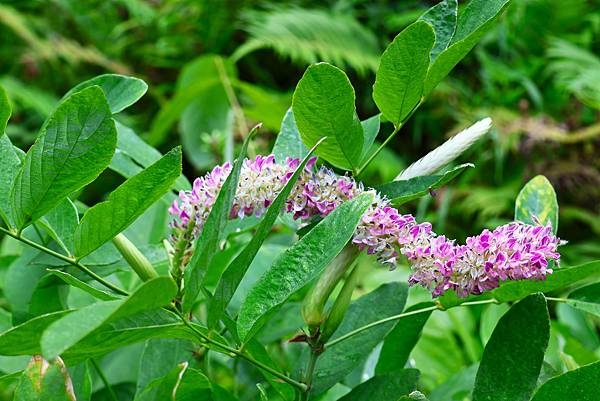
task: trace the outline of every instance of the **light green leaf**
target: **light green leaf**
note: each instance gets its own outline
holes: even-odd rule
[[[416,389],[419,376],[419,371],[415,369],[404,369],[393,374],[381,375],[377,375],[355,387],[350,393],[339,399],[339,401],[395,400],[404,395],[408,395]]]
[[[380,128],[381,118],[381,113],[360,122],[362,126],[364,133],[364,142],[362,154],[361,161],[364,161],[369,154],[369,152],[379,132]]]
[[[125,317],[147,310],[151,310],[168,304],[176,296],[177,288],[170,277],[160,277],[146,282],[126,299],[96,303],[73,312],[52,323],[44,332],[41,339],[42,354],[51,359],[67,350],[90,333],[104,324]]]
[[[323,270],[343,248],[352,236],[363,214],[373,201],[373,193],[365,193],[339,206],[319,223],[301,239],[285,251],[281,256],[277,258],[273,265],[259,280],[247,296],[238,316],[238,333],[243,342],[248,341],[264,323],[269,313],[282,304],[294,293],[319,275]]]
[[[455,178],[468,168],[474,167],[473,164],[468,163],[457,166],[442,174],[436,175],[416,177],[406,180],[393,181],[376,187],[377,191],[389,198],[396,207],[409,201],[420,198],[429,194],[433,191],[445,185]]]
[[[66,198],[39,220],[40,225],[44,228],[50,237],[69,255],[71,255],[74,248],[74,234],[79,222],[79,219],[76,207],[69,198]]]
[[[373,99],[384,116],[397,127],[401,125],[420,101],[423,93],[423,87],[429,64],[430,53],[435,41],[435,35],[432,27],[427,22],[417,21],[406,28],[390,43],[382,55],[373,88]]]
[[[140,394],[152,381],[161,377],[167,374],[178,365],[189,360],[193,357],[194,344],[188,340],[165,338],[159,338],[146,341],[139,364],[137,387],[137,394]]]
[[[14,397],[14,401],[75,401],[75,396],[71,380],[67,368],[61,360],[57,360],[51,363],[38,356],[33,356],[27,368],[23,373],[15,390]]]
[[[464,58],[467,54],[491,28],[494,22],[511,0],[471,0],[467,5],[463,11],[458,17],[456,29],[449,46],[437,56],[435,60],[429,68],[426,79],[423,96],[427,96],[437,85],[441,80],[445,78],[458,62]]]
[[[307,153],[302,161],[288,181],[269,207],[260,223],[256,228],[250,241],[242,251],[236,256],[223,273],[208,306],[208,327],[214,329],[226,309],[233,296],[264,241],[270,233],[273,225],[284,207],[285,203],[307,163],[314,149],[314,148],[307,152]]]
[[[75,93],[64,100],[44,124],[38,137],[27,153],[26,157],[14,180],[10,196],[14,212],[13,216],[18,227],[22,228],[33,221],[44,215],[60,203],[68,195],[93,181],[109,164],[116,146],[116,132],[109,108],[103,93],[99,87],[94,86]]]
[[[522,188],[517,197],[515,207],[515,219],[530,224],[540,224],[545,225],[551,223],[553,230],[556,234],[558,226],[558,204],[556,194],[550,182],[543,175],[538,175],[532,179]]]
[[[302,140],[307,147],[313,147],[323,136],[328,137],[315,153],[337,167],[349,170],[357,168],[362,153],[364,141],[363,130],[356,113],[354,89],[345,73],[338,68],[326,63],[319,63],[310,66],[296,86],[292,103],[292,109]]]
[[[295,121],[292,109],[289,108],[284,117],[281,126],[280,132],[277,137],[272,152],[275,156],[275,160],[279,163],[284,163],[287,157],[301,159],[308,151],[308,149],[301,140],[299,131]]]
[[[78,288],[88,293],[98,299],[106,301],[119,299],[120,297],[116,294],[95,287],[87,283],[82,281],[75,277],[67,273],[60,270],[52,269],[48,269],[49,273],[59,278],[66,283],[70,285]]]
[[[531,401],[596,401],[598,398],[598,379],[600,376],[600,362],[593,363],[552,378],[543,384],[536,392]]]
[[[181,148],[175,148],[142,172],[128,179],[110,194],[107,201],[98,204],[87,210],[75,232],[75,255],[80,258],[89,254],[124,230],[149,207],[167,192],[181,173]]]
[[[600,316],[600,283],[596,283],[578,289],[570,293],[566,303],[577,309],[599,316]]]
[[[600,276],[600,261],[594,261],[580,265],[567,268],[563,268],[557,269],[543,281],[534,281],[526,280],[507,282],[503,284],[492,292],[493,297],[501,302],[508,302],[520,299],[535,292],[548,292],[562,289],[588,281],[597,280]]]
[[[80,83],[73,88],[63,97],[65,98],[88,87],[95,86],[99,86],[104,92],[111,111],[114,115],[137,102],[146,92],[148,88],[147,84],[142,80],[137,78],[116,74],[104,74]]]
[[[12,109],[6,92],[2,86],[0,86],[0,136],[2,136],[5,132],[8,120],[9,120],[12,112]]]
[[[377,344],[382,341],[395,325],[397,321],[392,321],[371,328],[353,336],[326,349],[317,362],[314,377],[313,394],[319,394],[328,389],[345,377],[364,362]],[[372,292],[363,296],[351,304],[341,324],[332,337],[332,341],[358,328],[379,320],[401,313],[405,305],[408,289],[406,283],[392,282],[381,286]]]
[[[457,0],[443,0],[431,8],[420,17],[419,19],[428,23],[433,27],[435,34],[435,44],[430,54],[432,62],[437,56],[437,55],[446,49],[450,43],[455,31],[457,22],[457,11],[458,7]]]
[[[400,319],[391,332],[385,338],[376,367],[375,371],[377,375],[388,373],[402,371],[406,365],[410,354],[412,350],[420,338],[423,327],[433,311],[429,311],[410,316]],[[433,306],[433,302],[422,302],[406,309],[406,312],[417,310]]]
[[[550,323],[545,297],[541,294],[533,294],[516,304],[501,318],[485,348],[477,374],[473,394],[473,401],[527,401],[533,392],[540,372],[549,338]]]
[[[134,401],[164,401],[168,400],[187,401],[212,401],[211,390],[211,385],[208,379],[204,374],[197,370],[189,368],[188,362],[183,362],[164,376],[154,380],[136,397]]]
[[[7,135],[0,131],[0,188],[4,188],[0,192],[0,218],[9,226],[11,226],[11,221],[9,216],[11,215],[11,207],[9,194],[12,183],[21,163],[20,159]],[[1,92],[0,94],[0,102],[1,100]]]
[[[40,353],[40,342],[43,332],[49,325],[72,312],[70,311],[59,311],[35,317],[0,334],[0,355],[12,356],[21,355],[31,355]]]

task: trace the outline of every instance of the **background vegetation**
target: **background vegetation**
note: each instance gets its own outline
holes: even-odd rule
[[[184,170],[189,179],[234,156],[250,126],[262,121],[265,128],[251,146],[250,155],[269,153],[294,90],[306,67],[314,61],[327,61],[345,69],[356,89],[358,114],[363,120],[377,113],[370,92],[379,55],[394,36],[436,1],[372,1],[350,0],[267,2],[263,1],[127,0],[67,0],[37,1],[19,0],[0,3],[0,84],[8,93],[14,109],[7,132],[13,143],[25,150],[59,99],[76,84],[106,71],[137,76],[149,83],[149,94],[118,118],[163,152],[181,142],[185,155]],[[560,203],[559,236],[571,242],[561,249],[565,266],[600,258],[600,56],[600,2],[591,0],[515,0],[493,29],[439,86],[363,177],[371,185],[392,180],[403,168],[459,130],[482,117],[492,116],[494,131],[461,158],[477,165],[450,186],[428,197],[404,205],[403,211],[432,222],[435,230],[459,239],[512,219],[517,192],[531,177],[543,173],[555,187]],[[507,309],[502,306],[456,310],[431,317],[410,361],[421,370],[424,389],[447,386],[430,395],[430,400],[462,400],[471,387],[476,363],[498,317]],[[555,354],[565,369],[600,359],[597,319],[561,304],[552,327],[557,348]],[[141,347],[132,348],[101,360],[112,384],[126,394],[135,381]],[[405,268],[393,273],[369,265],[361,280],[362,293],[407,274]],[[85,191],[81,199],[95,204],[123,179],[109,171]],[[243,399],[254,399],[256,389],[252,386],[254,371],[241,367],[235,384],[223,382]],[[262,272],[287,240],[274,235],[261,254]],[[0,360],[0,372],[11,373],[19,366]],[[0,280],[8,265],[8,259],[0,261]],[[392,130],[383,125],[380,141]],[[11,304],[2,298],[6,311]]]

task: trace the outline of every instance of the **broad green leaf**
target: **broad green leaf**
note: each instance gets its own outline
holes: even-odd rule
[[[449,46],[438,55],[430,66],[427,75],[425,83],[423,96],[427,96],[467,54],[492,27],[495,21],[507,5],[509,4],[510,0],[471,0],[458,17],[457,26]]]
[[[457,11],[458,7],[457,0],[443,0],[431,8],[420,17],[419,19],[428,23],[433,27],[435,34],[435,44],[430,54],[432,62],[437,56],[437,55],[446,49],[450,43],[455,31],[457,22]]]
[[[238,333],[243,342],[248,341],[264,323],[269,313],[282,304],[294,293],[318,276],[342,249],[351,238],[363,214],[373,201],[373,193],[365,193],[341,205],[315,226],[312,230],[284,252],[261,278],[247,296],[238,316]]]
[[[137,385],[137,394],[140,394],[152,381],[161,377],[167,374],[178,365],[193,358],[194,344],[188,340],[165,338],[158,338],[146,341],[139,365]]]
[[[134,401],[164,401],[168,400],[187,401],[212,401],[211,389],[211,385],[207,377],[201,372],[197,370],[189,368],[188,362],[183,362],[164,376],[154,380],[136,397]]]
[[[350,393],[339,399],[339,401],[395,400],[404,395],[408,395],[416,389],[419,376],[419,371],[415,369],[403,369],[393,374],[381,375],[377,375],[354,388]]]
[[[98,86],[103,90],[112,113],[115,114],[136,103],[146,92],[148,88],[147,84],[142,80],[137,78],[116,74],[104,74],[83,82],[77,85],[66,94],[65,98],[88,87],[94,86]]]
[[[536,392],[531,401],[596,401],[598,398],[598,379],[600,376],[600,362],[596,362],[552,378],[543,384]]]
[[[31,355],[40,353],[40,342],[43,332],[49,325],[72,312],[70,311],[60,311],[36,317],[27,321],[0,334],[0,355],[12,356],[21,355]]]
[[[397,321],[391,321],[371,328],[349,338],[326,349],[317,362],[314,377],[313,393],[318,394],[328,389],[345,377],[364,362],[375,347],[382,341],[395,325]],[[381,286],[372,292],[365,295],[352,303],[340,326],[332,337],[331,341],[358,328],[373,322],[401,313],[405,305],[408,289],[406,283],[392,282]]]
[[[567,268],[563,268],[557,269],[543,281],[536,281],[526,280],[507,282],[503,284],[492,292],[493,297],[501,302],[508,302],[520,299],[535,292],[547,292],[562,289],[588,281],[597,280],[600,276],[600,261],[594,261],[580,265]]]
[[[248,135],[245,140],[239,155],[234,164],[231,171],[220,190],[213,206],[205,222],[200,236],[196,242],[193,255],[185,270],[184,280],[185,284],[185,290],[182,307],[185,312],[190,311],[203,285],[204,278],[208,269],[217,251],[219,242],[224,238],[224,230],[232,208],[239,179],[241,168],[247,152],[248,145],[259,127],[257,125]]]
[[[27,368],[23,373],[15,390],[14,401],[73,401],[76,399],[73,389],[72,382],[66,367],[61,360],[57,360],[51,363],[45,360],[40,356],[33,356]]]
[[[599,316],[600,316],[600,282],[595,284],[589,285],[578,289],[570,293],[566,303],[577,309]]]
[[[403,124],[405,120],[419,103],[423,93],[423,87],[429,64],[430,53],[435,41],[435,35],[432,27],[427,22],[417,21],[406,28],[390,43],[382,55],[373,88],[373,98],[382,114],[397,127]]]
[[[473,394],[473,401],[503,401],[507,400],[516,401],[527,401],[533,392],[540,372],[549,338],[549,317],[545,297],[541,294],[533,294],[512,306],[510,310],[501,318],[485,348],[477,374]]]
[[[98,204],[87,210],[75,232],[75,255],[80,258],[89,254],[124,230],[149,207],[167,192],[181,173],[181,148],[175,148],[142,172],[128,179],[110,194],[107,201]]]
[[[276,139],[272,152],[275,156],[275,160],[279,163],[284,163],[287,157],[301,159],[308,151],[308,149],[301,140],[299,131],[295,121],[292,109],[289,108],[284,117],[282,122],[280,131]]]
[[[7,123],[12,113],[12,109],[6,92],[2,86],[0,86],[0,136],[4,134],[6,129]]]
[[[11,206],[9,194],[14,178],[21,164],[20,159],[7,135],[0,131],[0,188],[3,188],[0,191],[0,217],[9,227],[11,224],[11,220],[9,216],[11,215]],[[1,92],[0,94],[0,103],[1,101]]]
[[[314,148],[307,153],[302,161],[288,181],[269,207],[260,223],[256,228],[250,241],[242,251],[236,256],[223,273],[212,297],[209,301],[208,312],[208,328],[214,328],[225,311],[235,292],[264,241],[270,233],[273,225],[283,208],[287,199],[313,152]]]
[[[66,198],[39,220],[39,224],[43,227],[50,236],[68,255],[72,255],[74,247],[74,234],[79,222],[79,217],[76,207],[69,198]]]
[[[380,128],[381,118],[381,113],[360,122],[362,126],[364,133],[364,140],[363,149],[361,157],[361,161],[364,161],[369,154],[369,152],[379,132]]]
[[[337,167],[349,170],[356,169],[360,160],[364,143],[363,130],[356,113],[355,104],[355,95],[353,87],[345,73],[336,67],[326,63],[318,63],[310,66],[296,86],[292,103],[293,114],[303,142],[309,147],[313,147],[323,136],[328,137],[316,151],[317,155]]]
[[[382,374],[400,371],[405,367],[410,354],[420,337],[423,327],[433,311],[429,311],[405,317],[399,320],[391,332],[385,338],[375,370],[376,374]],[[417,310],[433,306],[433,302],[424,302],[412,306],[406,309],[406,312]]]
[[[268,382],[281,396],[285,401],[294,401],[296,393],[293,387],[270,373],[262,370],[261,372]],[[247,352],[256,360],[270,367],[276,367],[277,365],[273,360],[264,346],[255,339],[251,339],[246,345]]]
[[[103,289],[97,288],[67,273],[60,270],[48,269],[48,273],[52,274],[71,286],[76,287],[88,293],[98,299],[106,301],[115,300],[121,298],[116,294],[114,294]]]
[[[22,228],[31,222],[46,214],[70,194],[93,181],[109,164],[116,146],[116,132],[109,108],[103,93],[99,87],[94,86],[75,93],[64,100],[44,124],[37,139],[29,150],[23,163],[15,178],[10,195],[13,211],[13,216],[18,227]]]
[[[42,353],[50,359],[64,352],[94,330],[107,323],[123,317],[130,316],[142,311],[154,309],[168,304],[176,296],[177,288],[170,277],[160,277],[146,282],[126,299],[96,303],[75,311],[53,323],[44,331],[41,341]]]
[[[409,201],[420,198],[429,194],[433,191],[445,185],[462,173],[465,169],[474,167],[474,164],[467,163],[458,166],[442,174],[437,175],[416,177],[406,180],[393,181],[377,187],[377,191],[391,199],[394,205],[398,206]]]
[[[538,222],[544,225],[551,223],[554,233],[557,233],[558,223],[558,204],[556,194],[550,182],[543,175],[538,175],[532,179],[522,188],[517,197],[515,207],[515,219],[530,224],[538,224]]]

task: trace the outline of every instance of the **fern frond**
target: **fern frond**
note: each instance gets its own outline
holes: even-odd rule
[[[489,117],[479,121],[451,138],[435,149],[405,169],[400,175],[396,177],[396,180],[407,180],[415,177],[429,175],[435,172],[448,164],[461,154],[468,148],[478,139],[487,133],[491,127],[492,121]]]
[[[290,58],[294,63],[307,64],[320,61],[326,61],[341,66],[347,65],[361,73],[377,68],[379,57],[379,49],[376,36],[352,17],[347,15],[334,14],[321,10],[292,7],[277,7],[264,11],[250,11],[246,13],[244,30],[250,35],[248,41],[239,47],[232,56],[232,60],[236,61],[255,50],[263,48],[271,48],[281,56]]]

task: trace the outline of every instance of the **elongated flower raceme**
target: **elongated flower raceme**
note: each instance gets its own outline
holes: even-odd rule
[[[501,281],[526,279],[541,280],[553,272],[547,260],[558,260],[560,255],[556,251],[560,241],[553,234],[550,226],[536,226],[515,222],[499,227],[492,231],[484,230],[480,235],[468,238],[465,245],[455,244],[454,240],[434,234],[430,223],[417,223],[412,215],[401,215],[385,197],[376,195],[375,200],[363,216],[351,241],[359,248],[376,256],[380,262],[395,268],[400,253],[404,254],[411,263],[412,273],[409,280],[410,284],[419,284],[431,290],[434,296],[439,296],[452,288],[459,296],[464,297],[498,287]],[[302,172],[286,202],[286,211],[293,214],[295,219],[307,220],[315,216],[325,217],[339,205],[365,191],[375,191],[367,189],[350,177],[338,175],[324,166],[314,171],[315,158],[312,158]],[[244,161],[230,217],[237,218],[254,215],[259,216],[265,212],[299,166],[301,160],[288,158],[284,163],[276,163],[274,155],[268,156]],[[193,219],[193,239],[198,238],[208,215],[224,182],[231,170],[231,164],[227,163],[222,166],[218,166],[204,176],[195,180],[191,191],[181,191],[178,198],[168,210],[175,217],[171,224],[174,231],[172,242],[177,241]]]

